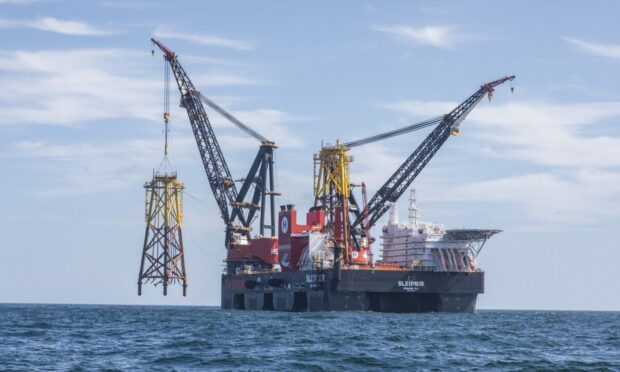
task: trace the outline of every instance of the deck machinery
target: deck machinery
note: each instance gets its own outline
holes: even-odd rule
[[[279,206],[277,222],[275,213],[274,166],[273,153],[277,146],[197,91],[174,52],[157,40],[150,39],[161,50],[175,77],[181,96],[181,104],[187,111],[208,180],[225,225],[226,270],[221,279],[221,307],[225,309],[271,310],[286,311],[361,310],[404,312],[437,311],[474,312],[477,295],[484,292],[484,271],[459,265],[448,271],[445,266],[421,269],[412,262],[396,263],[373,259],[371,229],[411,185],[413,181],[451,135],[458,135],[461,122],[486,95],[491,99],[495,87],[515,77],[509,76],[484,84],[448,114],[392,131],[355,141],[322,147],[314,157],[314,205],[310,207],[303,223],[293,204]],[[362,185],[363,205],[357,202],[353,190],[357,186],[350,181],[349,167],[352,159],[348,152],[353,148],[427,127],[435,127],[425,139],[367,202],[365,185]],[[233,180],[203,104],[208,106],[260,142],[258,152],[239,188]],[[253,233],[253,224],[258,226],[257,233]]]

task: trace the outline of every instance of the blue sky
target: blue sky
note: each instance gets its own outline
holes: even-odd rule
[[[280,145],[276,156],[278,189],[284,194],[279,203],[294,203],[302,210],[311,204],[312,156],[324,141],[351,140],[398,127],[447,112],[477,89],[481,83],[515,73],[514,95],[508,83],[498,89],[492,102],[483,101],[461,127],[461,136],[449,140],[415,182],[422,218],[452,227],[497,228],[505,231],[490,240],[478,260],[487,271],[485,295],[479,300],[482,308],[620,310],[620,281],[617,276],[620,211],[620,76],[620,41],[617,24],[618,2],[435,2],[211,2],[187,1],[181,6],[166,2],[0,0],[0,165],[3,212],[0,216],[0,250],[4,267],[0,290],[0,302],[117,303],[142,304],[219,304],[219,277],[224,256],[223,231],[185,114],[177,105],[178,93],[173,89],[171,159],[191,196],[186,198],[184,236],[189,278],[188,298],[182,298],[178,287],[165,299],[158,288],[147,287],[142,297],[136,296],[136,281],[144,229],[144,184],[160,161],[162,148],[163,62],[159,52],[152,58],[149,37],[159,38],[173,50],[201,92]],[[366,182],[372,194],[416,147],[428,132],[418,132],[354,150],[353,180]],[[256,142],[212,113],[212,121],[234,177],[243,177],[257,149]],[[399,201],[402,219],[408,201]]]

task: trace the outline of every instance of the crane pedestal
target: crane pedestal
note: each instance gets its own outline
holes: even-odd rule
[[[138,295],[142,295],[142,283],[162,284],[164,297],[167,294],[167,287],[171,284],[182,284],[183,290],[183,296],[186,296],[187,282],[182,235],[183,199],[184,184],[178,181],[176,173],[154,173],[153,179],[145,184],[146,194],[146,204],[145,213],[146,227],[138,283]]]

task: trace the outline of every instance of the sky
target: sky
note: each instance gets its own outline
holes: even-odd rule
[[[620,310],[619,248],[620,202],[620,40],[617,22],[620,4],[612,1],[587,2],[521,1],[405,2],[355,1],[271,2],[0,0],[0,161],[2,208],[0,215],[0,252],[3,264],[0,302],[219,305],[220,281],[225,256],[223,227],[184,110],[178,107],[178,90],[172,89],[171,160],[187,190],[183,231],[189,284],[187,297],[181,297],[181,287],[171,287],[166,298],[159,287],[146,286],[139,298],[136,285],[144,234],[144,184],[161,161],[163,146],[163,60],[160,53],[151,54],[151,36],[170,46],[199,90],[280,147],[276,150],[276,187],[282,194],[277,204],[294,203],[301,212],[312,204],[312,156],[323,143],[354,140],[446,113],[478,89],[482,83],[515,73],[517,79],[498,88],[491,103],[484,99],[461,126],[461,136],[451,137],[414,182],[422,220],[441,223],[450,228],[496,228],[504,231],[488,241],[477,261],[486,270],[485,293],[478,301],[482,309]],[[371,196],[429,133],[425,130],[353,149],[352,181],[367,183]],[[258,149],[256,141],[208,110],[233,177],[243,178]],[[406,219],[407,196],[398,201],[402,220]]]

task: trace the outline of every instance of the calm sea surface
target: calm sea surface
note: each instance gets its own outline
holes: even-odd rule
[[[201,370],[384,370],[464,370],[475,369],[526,370],[620,370],[620,312],[488,311],[480,311],[474,314],[388,314],[364,312],[328,313],[292,313],[228,311],[205,307],[38,305],[6,305],[0,305],[0,369],[5,370]]]

